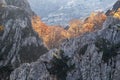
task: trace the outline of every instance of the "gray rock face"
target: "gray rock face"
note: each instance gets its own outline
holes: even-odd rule
[[[118,0],[114,5],[112,10],[116,11],[116,9],[117,11],[119,7],[120,9],[120,0]]]
[[[7,76],[9,75],[11,71],[20,65],[21,63],[30,62],[36,61],[42,54],[47,52],[47,50],[44,46],[42,42],[42,41],[37,34],[33,29],[31,23],[31,19],[29,17],[28,13],[24,10],[20,8],[13,6],[8,6],[6,7],[0,8],[0,80],[7,80],[8,78]]]
[[[112,10],[109,9],[106,13],[107,16],[112,15],[110,14],[114,11],[115,13],[120,7],[120,0],[117,0],[117,1],[113,6]]]
[[[11,73],[10,80],[120,80],[120,37],[120,27],[119,29],[120,20],[116,19],[115,19],[112,17],[108,17],[108,18],[104,24],[104,28],[100,30],[95,32],[87,33],[77,38],[66,40],[66,42],[64,42],[59,50],[57,49],[52,50],[40,57],[37,61],[30,64],[28,63],[24,64],[18,68],[16,69]]]
[[[27,0],[5,0],[7,4],[8,5],[12,5],[20,8],[26,11],[30,16],[35,15],[35,14],[32,10]]]

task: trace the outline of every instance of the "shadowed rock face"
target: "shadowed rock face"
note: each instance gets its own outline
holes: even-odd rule
[[[18,68],[16,69],[11,73],[10,80],[119,80],[120,78],[120,68],[119,70],[120,62],[120,30],[119,28],[120,20],[109,16],[103,25],[103,29],[100,30],[95,32],[87,33],[77,38],[71,39],[64,42],[59,50],[57,49],[52,50],[40,57],[37,61],[30,64],[28,63],[24,64]]]
[[[117,9],[120,8],[120,0],[118,0],[114,5],[112,10],[115,11],[119,10]]]
[[[47,52],[47,50],[44,46],[42,41],[37,34],[33,29],[31,23],[31,19],[30,19],[34,14],[31,9],[27,1],[28,0],[6,0],[6,1],[8,5],[5,6],[0,8],[0,80],[9,80],[9,76],[11,72],[12,71],[16,68],[21,64],[27,62],[31,62],[35,61],[43,54]]]
[[[33,29],[31,25],[31,19],[29,17],[28,13],[23,9],[13,6],[5,6],[7,7],[0,8],[0,80],[9,80],[9,78],[8,77],[12,70],[19,66],[21,63],[30,62],[36,61],[41,55],[47,52],[47,50],[44,46],[42,42],[42,41],[37,34]]]
[[[107,17],[108,16],[112,15],[112,13],[117,11],[120,7],[120,0],[118,0],[113,6],[112,10],[108,10],[106,13]]]

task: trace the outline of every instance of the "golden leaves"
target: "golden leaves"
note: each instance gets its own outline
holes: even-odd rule
[[[3,31],[4,29],[4,28],[1,24],[0,26],[0,31]]]
[[[71,36],[76,37],[74,36],[78,36],[87,32],[90,32],[95,30],[95,26],[101,27],[103,23],[106,19],[107,18],[105,14],[102,12],[94,12],[96,13],[91,13],[91,15],[87,18],[84,20],[77,20],[75,19],[70,21],[70,28],[68,30],[71,34],[72,32]]]
[[[64,28],[57,26],[49,26],[43,23],[38,16],[34,16],[32,20],[32,24],[33,28],[39,35],[43,40],[45,45],[47,46],[45,47],[51,48],[58,47],[62,40],[69,37],[69,33],[65,30],[64,29]]]
[[[114,13],[113,17],[120,19],[120,8]]]
[[[63,40],[68,38],[68,39],[73,37],[80,36],[80,35],[85,33],[88,32],[94,31],[94,27],[97,25],[100,25],[98,26],[102,25],[102,24],[106,19],[106,17],[104,13],[100,12],[96,13],[92,13],[86,20],[76,20],[78,19],[71,20],[69,24],[70,26],[68,30],[66,30],[63,28],[59,26],[49,26],[42,22],[38,16],[34,16],[32,20],[32,24],[33,28],[39,35],[43,40],[43,41],[47,48],[48,46],[49,50],[51,48],[59,47],[59,46],[62,41]]]

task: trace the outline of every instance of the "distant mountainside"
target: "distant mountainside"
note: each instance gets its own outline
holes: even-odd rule
[[[118,0],[108,0],[110,1],[106,0],[62,0],[64,1],[58,0],[29,0],[29,2],[31,6],[32,9],[41,17],[44,22],[50,25],[61,25],[65,27],[71,19],[77,18],[77,19],[86,17],[87,16],[92,12],[96,10],[105,11],[108,9],[112,7],[112,5]]]

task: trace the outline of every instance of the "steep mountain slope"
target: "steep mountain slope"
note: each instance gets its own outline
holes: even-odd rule
[[[42,55],[37,61],[30,64],[28,63],[26,63],[22,65],[18,68],[13,71],[10,76],[10,80],[119,80],[120,78],[120,67],[119,69],[120,63],[120,18],[113,15],[114,16],[108,16],[101,29],[97,31],[86,33],[81,36],[72,39],[68,39],[63,43],[59,49],[54,49],[50,51],[46,54]],[[120,16],[119,12],[115,13],[118,14]]]
[[[114,5],[112,9],[113,11],[117,11],[118,9],[119,7],[120,9],[120,0],[118,0]]]
[[[101,30],[97,32],[87,33],[89,34],[84,34],[83,36],[69,40],[67,40],[61,47],[59,51],[58,49],[52,50],[48,53],[40,57],[37,61],[30,64],[27,63],[16,69],[11,75],[11,80],[54,80],[102,80],[118,80],[120,79],[119,74],[120,76],[120,68],[119,70],[120,62],[120,32],[119,28],[120,20],[109,16],[104,25],[104,29]]]
[[[27,12],[32,12],[27,9],[27,11],[19,7],[11,5],[7,5],[9,6],[1,7],[0,8],[0,80],[9,80],[9,77],[8,77],[12,70],[19,66],[21,63],[30,62],[36,61],[39,57],[41,55],[47,52],[47,50],[44,46],[42,41],[37,34],[33,29],[31,24],[31,20],[29,14],[32,14]],[[19,0],[21,1],[23,0]]]

